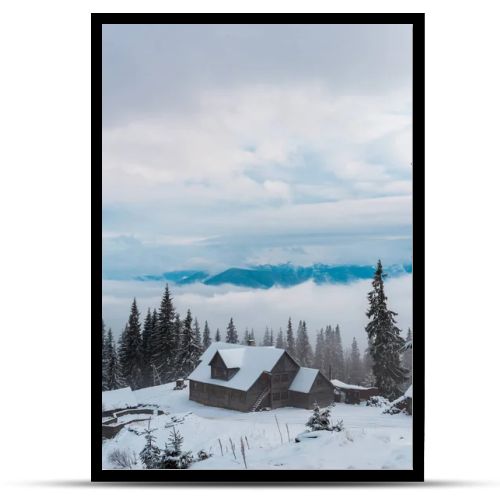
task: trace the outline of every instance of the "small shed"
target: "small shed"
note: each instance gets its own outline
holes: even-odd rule
[[[366,400],[373,396],[378,395],[379,390],[375,387],[366,387],[352,384],[348,384],[339,380],[335,379],[331,381],[336,390],[336,402],[344,402],[347,404],[357,404],[364,400]]]

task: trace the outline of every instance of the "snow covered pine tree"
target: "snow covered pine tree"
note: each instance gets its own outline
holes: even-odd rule
[[[234,325],[233,318],[230,318],[230,321],[227,328],[226,342],[229,343],[237,344],[238,342],[238,338],[237,331]]]
[[[368,293],[369,307],[367,315],[370,320],[366,328],[369,339],[371,357],[373,361],[373,372],[377,386],[381,395],[393,400],[402,394],[400,387],[407,378],[407,370],[401,366],[400,353],[405,341],[400,335],[401,330],[397,326],[394,318],[397,314],[387,308],[387,298],[384,291],[384,275],[381,262],[379,259],[372,283],[373,289]]]

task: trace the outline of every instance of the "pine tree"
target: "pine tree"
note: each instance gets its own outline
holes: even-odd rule
[[[176,343],[174,327],[175,317],[175,310],[168,286],[166,285],[157,317],[156,326],[152,341],[152,362],[163,384],[173,379],[173,372],[175,372],[176,347]]]
[[[387,298],[384,291],[384,276],[382,265],[379,259],[372,283],[373,289],[368,293],[369,308],[367,315],[370,320],[366,327],[366,331],[371,342],[371,356],[373,360],[373,372],[376,382],[381,394],[389,399],[395,399],[401,395],[400,385],[407,379],[407,371],[401,366],[400,353],[405,341],[400,335],[401,330],[396,325],[395,317],[396,313],[387,308]]]
[[[238,342],[238,338],[237,331],[235,327],[233,322],[233,318],[230,318],[230,321],[227,328],[226,342],[229,343],[237,344]]]
[[[196,342],[200,345],[202,345],[202,340],[200,327],[198,321],[196,317],[194,320],[194,325],[193,330]]]
[[[146,444],[142,451],[140,452],[139,457],[146,469],[154,469],[158,468],[159,464],[161,451],[155,444],[156,439],[153,433],[155,429],[150,429],[148,424],[148,428],[144,432],[145,434]]]
[[[325,374],[328,379],[332,379],[336,378],[334,370],[335,360],[335,336],[334,331],[330,324],[326,326],[325,333],[325,339],[324,360],[324,364]]]
[[[203,349],[206,350],[211,344],[210,330],[207,321],[205,321],[204,329],[203,334]]]
[[[286,349],[288,353],[291,357],[296,358],[297,356],[296,348],[293,330],[291,320],[291,318],[289,318],[288,322],[286,338]]]
[[[277,336],[276,343],[276,348],[283,349],[285,348],[285,345],[283,333],[281,327]]]
[[[334,341],[333,346],[333,363],[332,361],[333,369],[333,378],[340,380],[345,380],[344,357],[344,353],[339,326],[337,324],[333,333],[333,337]]]
[[[321,371],[325,376],[329,376],[325,371],[325,361],[324,357],[325,351],[325,341],[323,329],[320,329],[317,335],[315,349],[314,362],[313,366]]]
[[[375,378],[373,374],[373,360],[371,354],[372,344],[372,340],[368,337],[368,345],[365,350],[362,362],[363,370],[363,380],[362,385],[366,387],[374,387],[376,383]]]
[[[179,313],[176,312],[173,327],[173,338],[174,338],[170,365],[171,363],[171,367],[169,373],[169,380],[174,380],[180,377],[180,373],[181,369],[180,367],[183,347],[183,321],[182,321]]]
[[[262,343],[263,346],[271,346],[271,337],[270,332],[268,327],[266,325],[266,327]]]
[[[242,345],[249,345],[250,338],[250,334],[248,328],[245,329],[243,340],[242,339],[242,343],[241,341]]]
[[[351,376],[351,350],[346,348],[344,351],[344,379],[342,379],[348,383],[352,383]],[[364,377],[361,377],[361,381],[362,379]]]
[[[153,317],[149,308],[144,321],[142,335],[142,358],[143,364],[142,368],[143,380],[142,387],[148,387],[153,385],[152,360],[152,339],[154,334]]]
[[[296,347],[297,357],[301,366],[307,367],[311,367],[313,363],[313,355],[311,346],[309,340],[305,321],[299,321],[299,324],[297,332],[297,336]]]
[[[215,342],[219,342],[221,341],[221,337],[219,328],[216,329]]]
[[[412,347],[413,343],[412,332],[410,328],[408,328],[405,344],[403,348],[402,363],[403,367],[407,370],[408,374],[408,378],[407,382],[404,386],[404,389],[407,389],[412,382],[413,372],[413,362]]]
[[[273,330],[271,327],[270,334],[270,346],[274,346],[274,335]]]
[[[121,375],[118,357],[116,347],[114,342],[112,332],[110,328],[107,333],[106,344],[106,355],[107,361],[105,379],[106,390],[113,390],[121,388],[123,385],[123,381]]]
[[[176,455],[180,455],[182,451],[182,448],[183,438],[179,432],[174,427],[169,437],[168,442],[170,448]]]
[[[360,385],[363,380],[363,372],[361,358],[360,353],[357,342],[355,336],[352,342],[350,355],[349,358],[349,377],[347,380],[351,383],[356,385]]]
[[[139,319],[140,314],[137,307],[136,299],[134,298],[131,309],[128,322],[122,336],[119,355],[121,371],[126,384],[130,386],[134,390],[141,387],[142,379],[142,349],[141,327]]]
[[[182,447],[183,439],[180,433],[174,427],[171,432],[170,436],[161,456],[159,468],[164,469],[188,469],[194,460],[191,452],[182,452]]]
[[[197,365],[202,352],[202,347],[197,337],[192,325],[192,318],[190,310],[188,309],[186,317],[183,323],[182,340],[182,346],[179,354],[178,363],[178,370],[179,368],[178,376],[185,378],[192,372]]]

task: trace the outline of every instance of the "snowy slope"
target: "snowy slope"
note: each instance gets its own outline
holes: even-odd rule
[[[338,404],[332,411],[333,422],[342,419],[346,430],[340,433],[325,432],[320,438],[294,443],[295,436],[305,430],[305,424],[311,413],[308,409],[284,408],[268,412],[244,413],[201,405],[188,400],[188,389],[174,392],[173,383],[134,391],[136,400],[143,404],[156,404],[170,414],[152,417],[151,428],[156,429],[157,445],[163,447],[174,425],[184,438],[184,450],[191,450],[195,455],[201,448],[214,454],[210,459],[193,464],[193,468],[216,469],[244,469],[240,448],[241,437],[251,447],[245,451],[249,469],[353,469],[411,468],[411,417],[404,415],[383,415],[380,408],[352,405]],[[115,438],[103,442],[103,466],[108,469],[114,466],[108,462],[108,455],[117,448],[134,452],[138,456],[144,445],[144,438],[124,428]],[[128,425],[139,432],[148,426],[147,421]],[[236,459],[231,451],[230,438],[236,446]],[[135,466],[141,468],[140,462]]]

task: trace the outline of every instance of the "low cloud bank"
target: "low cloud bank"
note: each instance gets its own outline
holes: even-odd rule
[[[367,296],[371,286],[371,280],[363,280],[343,285],[318,285],[311,281],[289,288],[274,287],[267,290],[248,289],[231,286],[212,287],[201,284],[172,288],[174,303],[177,310],[183,317],[189,307],[200,323],[207,320],[214,336],[217,327],[223,336],[230,317],[234,319],[239,334],[242,335],[246,327],[254,329],[257,338],[261,337],[266,326],[277,332],[280,327],[284,329],[290,316],[295,328],[299,320],[304,319],[307,324],[311,342],[315,341],[316,331],[328,324],[339,324],[345,346],[349,345],[355,335],[363,349],[366,345],[366,335],[364,328],[366,324]],[[103,315],[106,325],[112,328],[116,336],[121,332],[127,320],[131,301],[135,295],[143,319],[148,308],[158,308],[164,287],[164,283],[128,281],[112,281],[104,280],[103,285]],[[386,285],[389,307],[398,313],[398,325],[405,331],[412,326],[412,276],[408,275],[387,280]]]

